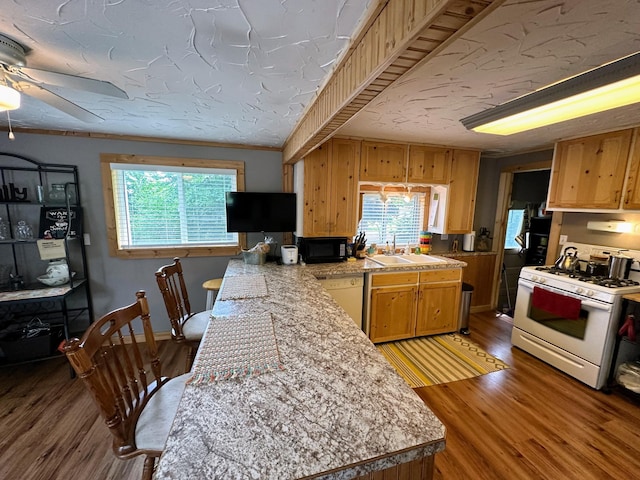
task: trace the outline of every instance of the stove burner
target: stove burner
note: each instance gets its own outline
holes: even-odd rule
[[[544,272],[556,275],[563,276],[583,282],[605,287],[608,288],[619,288],[623,287],[636,286],[640,285],[640,282],[629,279],[610,278],[605,276],[589,276],[582,272],[578,271],[569,271],[552,266],[553,267],[542,266],[540,267],[536,267],[535,270]]]

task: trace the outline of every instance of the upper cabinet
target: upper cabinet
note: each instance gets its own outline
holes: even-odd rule
[[[427,228],[433,233],[446,234],[458,234],[472,232],[475,207],[480,155],[479,151],[454,149],[451,156],[450,167],[450,179],[447,186],[435,185],[431,187]]]
[[[640,128],[636,128],[634,134],[634,140],[629,162],[629,169],[626,184],[623,205],[622,205],[624,209],[635,210],[640,210]]]
[[[452,150],[448,148],[432,146],[413,145],[409,145],[408,172],[408,183],[435,184],[448,184],[450,179]]]
[[[396,182],[400,183],[406,181],[407,146],[402,144],[382,143],[377,142],[363,141],[359,175],[360,181],[381,182],[385,182],[389,183]]]
[[[629,156],[634,130],[627,129],[613,132],[560,142],[556,143],[548,201],[548,209],[570,209],[583,210],[588,209],[613,210],[621,208],[636,209],[640,208],[640,195],[638,191],[638,174],[639,166],[637,146]],[[631,165],[625,191],[625,174],[629,161]]]
[[[316,149],[303,159],[303,181],[302,192],[296,188],[298,194],[303,193],[303,212],[299,212],[302,216],[302,232],[296,232],[298,236],[309,237],[332,236],[340,236],[353,237],[356,232],[358,196],[358,170],[360,155],[360,141],[341,139],[332,139]]]

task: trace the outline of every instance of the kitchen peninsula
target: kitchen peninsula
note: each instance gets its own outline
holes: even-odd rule
[[[215,301],[213,318],[248,318],[263,314],[271,317],[282,369],[261,374],[187,386],[165,449],[155,475],[156,479],[224,478],[235,479],[254,478],[269,479],[319,478],[328,479],[367,478],[374,472],[390,470],[399,478],[431,479],[433,468],[433,455],[445,448],[445,428],[425,404],[401,378],[344,311],[333,300],[314,277],[317,272],[379,269],[368,260],[320,267],[310,266],[248,265],[233,259],[228,266],[220,294],[224,298],[225,285],[231,277],[264,277],[267,293],[261,296]],[[461,263],[452,260],[450,268],[460,268]]]

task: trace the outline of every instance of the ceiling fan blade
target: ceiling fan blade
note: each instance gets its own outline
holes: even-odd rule
[[[22,67],[13,72],[28,80],[46,84],[86,91],[99,94],[125,99],[129,98],[126,92],[109,82],[56,72],[26,67]]]
[[[42,101],[55,108],[71,116],[88,123],[95,123],[102,122],[103,118],[83,108],[36,84],[32,84],[29,82],[22,81],[13,83],[17,90],[27,95]]]

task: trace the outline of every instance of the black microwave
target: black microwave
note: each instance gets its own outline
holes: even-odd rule
[[[314,237],[316,238],[298,237],[297,242],[299,253],[305,263],[323,263],[338,262],[346,260],[347,256],[347,237]]]

